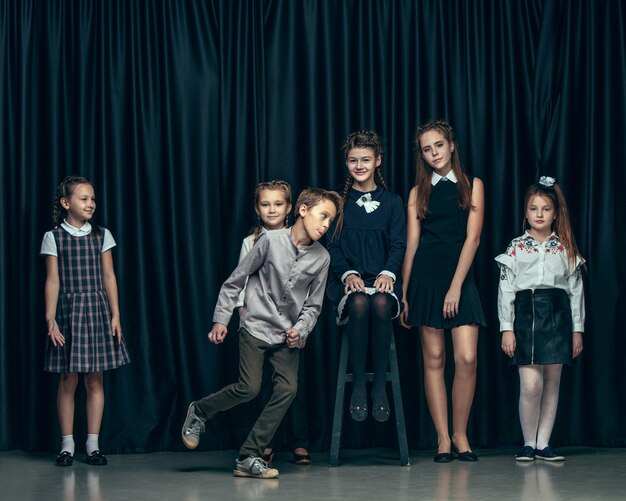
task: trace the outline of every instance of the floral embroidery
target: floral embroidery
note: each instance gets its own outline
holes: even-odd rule
[[[564,247],[559,241],[555,235],[551,235],[545,245],[545,253],[557,254],[566,251]]]
[[[526,252],[527,253],[535,253],[539,252],[539,246],[538,242],[531,237],[520,240],[517,244],[517,248]]]

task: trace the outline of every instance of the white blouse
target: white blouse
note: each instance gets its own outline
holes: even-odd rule
[[[516,291],[532,289],[558,288],[565,290],[570,298],[570,302],[574,332],[583,332],[585,316],[584,293],[581,267],[585,261],[577,256],[574,269],[570,268],[567,254],[557,235],[553,233],[541,244],[526,231],[523,235],[512,240],[504,254],[500,254],[495,258],[500,268],[500,275],[498,301],[498,313],[500,324],[500,331],[513,330],[514,316],[514,303]]]
[[[52,232],[49,231],[44,234],[40,251],[40,255],[47,255],[58,256],[57,246]],[[92,228],[89,222],[87,222],[80,228],[76,228],[63,221],[60,226],[72,236],[80,237],[88,235],[91,233]],[[103,253],[117,245],[108,229],[103,228],[104,238],[101,253]]]
[[[239,257],[238,264],[240,264],[252,248],[255,242],[256,238],[254,234],[251,234],[244,238],[242,244]],[[239,296],[239,298],[236,304],[236,308],[243,307],[244,305],[246,287],[245,289],[245,285]],[[259,236],[263,233],[267,231],[262,225],[259,232]]]

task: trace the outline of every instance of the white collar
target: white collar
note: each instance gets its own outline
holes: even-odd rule
[[[431,181],[432,186],[435,186],[444,176],[439,175],[437,172],[433,171]],[[452,183],[457,183],[457,179],[455,175],[454,174],[453,170],[451,170],[446,174],[445,178],[448,180],[454,182]]]
[[[61,223],[61,227],[71,235],[74,236],[85,236],[90,234],[92,228],[89,222],[86,222],[81,228],[77,228],[71,225],[65,220]]]

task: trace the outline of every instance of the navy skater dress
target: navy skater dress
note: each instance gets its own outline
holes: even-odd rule
[[[425,326],[441,329],[473,324],[486,325],[485,318],[474,279],[473,264],[469,271],[462,286],[458,314],[453,318],[443,319],[443,303],[455,272],[463,245],[465,241],[469,211],[459,207],[457,185],[451,181],[442,179],[432,188],[429,199],[427,217],[421,221],[421,233],[420,242],[414,258],[407,295],[407,303],[409,307],[408,323],[415,327]],[[471,187],[473,187],[473,177],[469,177]]]

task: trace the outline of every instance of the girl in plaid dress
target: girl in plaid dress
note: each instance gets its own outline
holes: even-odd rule
[[[86,178],[72,176],[64,178],[57,189],[53,211],[54,229],[44,235],[40,254],[45,256],[47,273],[45,291],[47,334],[44,371],[60,373],[57,403],[62,439],[61,451],[55,460],[58,466],[68,466],[73,463],[74,449],[73,431],[74,399],[79,373],[83,373],[87,396],[88,437],[86,445],[87,463],[93,465],[107,465],[107,460],[99,450],[98,439],[104,406],[103,371],[116,368],[129,362],[129,356],[122,336],[118,300],[118,292],[111,251],[116,244],[108,230],[90,224],[96,205],[93,185]]]

